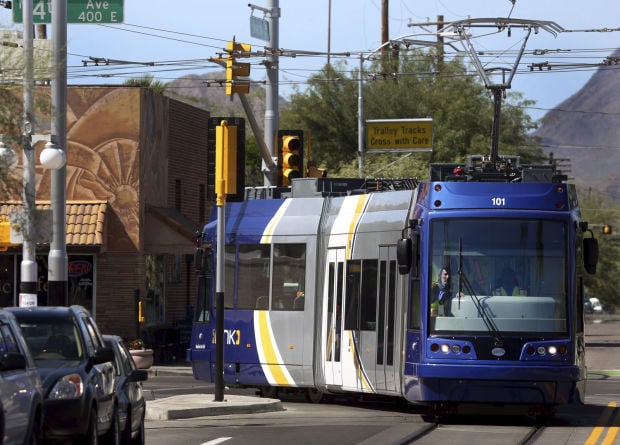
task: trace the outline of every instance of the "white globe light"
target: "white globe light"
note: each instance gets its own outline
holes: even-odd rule
[[[40,162],[43,167],[47,169],[53,170],[57,170],[61,168],[65,165],[66,161],[66,155],[64,151],[58,148],[55,144],[47,143],[42,151],[40,155]]]

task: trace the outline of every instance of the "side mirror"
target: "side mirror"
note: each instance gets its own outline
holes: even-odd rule
[[[129,375],[128,377],[128,381],[131,382],[135,382],[146,381],[148,378],[148,371],[144,369],[133,369]]]
[[[408,238],[404,238],[397,241],[396,250],[399,273],[402,275],[408,274],[410,269],[411,269],[413,253],[412,246],[412,240]]]
[[[19,353],[15,352],[6,352],[1,356],[0,361],[0,369],[4,371],[11,371],[26,368],[26,360],[25,356]]]
[[[97,364],[114,361],[114,353],[112,348],[108,347],[101,348],[96,348],[93,358],[93,364]]]
[[[583,238],[583,255],[584,267],[587,273],[592,274],[596,274],[596,267],[598,262],[599,252],[598,240],[592,237],[590,238]]]

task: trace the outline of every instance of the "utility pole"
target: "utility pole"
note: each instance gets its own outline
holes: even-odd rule
[[[382,70],[382,74],[385,74],[389,72],[388,61],[389,48],[385,45],[389,40],[389,0],[382,0],[381,7],[381,44],[384,45],[381,50]]]
[[[266,93],[266,104],[264,124],[264,138],[268,149],[272,158],[277,156],[276,134],[279,128],[279,56],[277,52],[279,48],[279,21],[280,15],[279,0],[270,0],[268,8],[269,12],[268,17],[270,36],[269,46],[272,50],[266,61],[267,74]],[[264,175],[264,186],[272,186],[276,185],[275,172],[264,165],[263,169]]]
[[[52,214],[52,237],[48,259],[48,305],[64,306],[68,304],[68,261],[66,247],[66,162],[60,168],[51,171],[51,189],[50,194]],[[67,0],[53,0],[52,7],[53,67],[54,71],[51,88],[52,119],[51,124],[51,144],[64,153],[66,152],[67,74]]]
[[[37,306],[37,276],[35,222],[36,205],[35,196],[35,161],[34,150],[31,143],[34,130],[33,113],[33,92],[34,86],[33,63],[33,3],[28,1],[23,4],[24,71],[23,88],[24,99],[22,144],[23,148],[23,191],[22,195],[23,209],[23,221],[21,225],[23,232],[20,288],[19,299],[19,306]]]

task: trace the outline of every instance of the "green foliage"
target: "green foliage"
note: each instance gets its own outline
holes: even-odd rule
[[[147,74],[140,78],[131,78],[126,80],[123,85],[127,86],[144,87],[148,88],[158,93],[162,94],[166,91],[167,85],[166,83],[155,79],[153,75]]]
[[[381,63],[375,62],[364,68],[364,119],[389,119],[432,118],[434,129],[433,153],[366,154],[364,161],[364,176],[375,176],[377,171],[383,176],[426,176],[429,162],[456,162],[464,160],[470,154],[490,154],[490,140],[493,117],[493,101],[490,93],[476,77],[468,74],[463,61],[458,58],[448,62],[439,62],[433,52],[410,51],[400,53],[398,59],[390,61],[389,66],[398,68],[396,74],[368,74],[381,71]],[[316,75],[310,78],[308,89],[292,95],[289,108],[282,111],[281,128],[300,128],[311,133],[313,140],[313,158],[319,166],[328,168],[330,176],[348,175],[358,171],[358,105],[359,71],[353,71],[349,77],[346,63],[335,66],[327,65]],[[521,107],[532,103],[513,93],[503,102],[500,141],[500,154],[518,154],[525,164],[542,159],[542,151],[526,133],[535,125]]]
[[[600,229],[592,228],[592,232],[599,242],[599,258],[596,275],[585,275],[584,280],[585,284],[588,289],[590,297],[598,297],[602,303],[612,306],[620,306],[620,294],[617,288],[620,271],[620,245],[613,235],[602,235]],[[613,224],[620,212],[620,208],[616,205],[606,201],[598,194],[592,194],[588,193],[579,194],[580,206],[582,210],[582,218],[591,225]]]

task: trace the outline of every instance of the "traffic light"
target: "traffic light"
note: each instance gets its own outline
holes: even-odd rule
[[[314,162],[309,161],[306,170],[306,174],[305,176],[309,178],[322,178],[327,177],[327,169],[318,168],[314,163]]]
[[[5,217],[0,217],[0,252],[6,251],[11,247],[16,247],[20,245],[18,244],[12,243],[10,239],[10,224],[9,220]]]
[[[602,234],[609,235],[613,234],[612,233],[612,226],[606,224],[602,226]]]
[[[304,138],[303,131],[299,130],[279,130],[278,135],[278,178],[277,182],[278,186],[290,186],[292,180],[303,176],[303,152]]]
[[[234,93],[245,94],[249,93],[250,85],[250,80],[246,79],[239,79],[239,77],[249,77],[250,73],[250,64],[237,62],[238,57],[250,57],[251,48],[251,44],[235,43],[234,40],[228,42],[227,50],[228,52],[228,56],[226,60],[226,95],[233,95]]]

